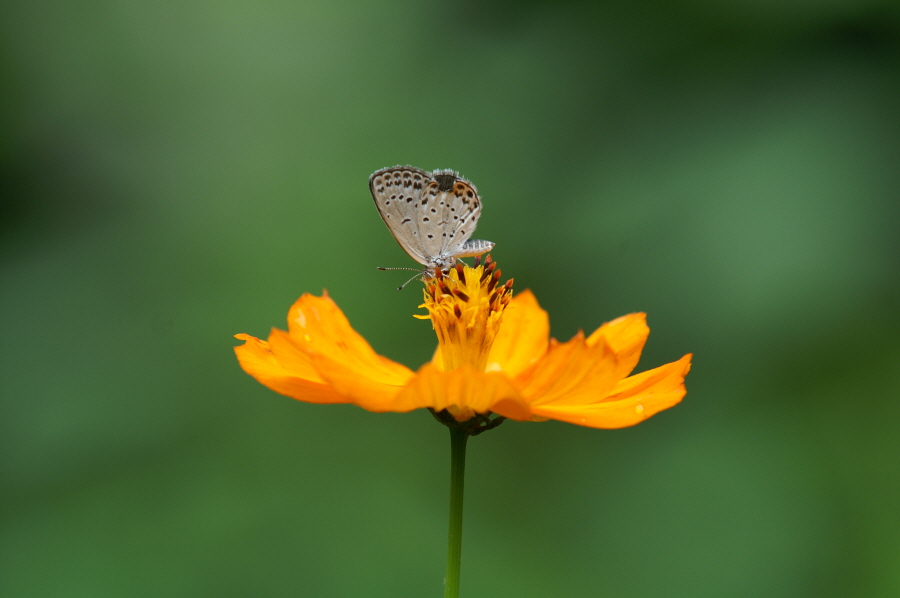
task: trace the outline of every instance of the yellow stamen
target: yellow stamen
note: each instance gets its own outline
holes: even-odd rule
[[[501,273],[488,255],[484,263],[471,267],[459,264],[447,274],[438,271],[435,277],[427,280],[424,293],[425,303],[420,305],[430,311],[428,316],[416,315],[421,319],[430,318],[439,341],[443,370],[450,371],[467,364],[481,371],[485,370],[490,350],[500,326],[503,312],[512,298],[512,280],[501,286],[497,286]]]

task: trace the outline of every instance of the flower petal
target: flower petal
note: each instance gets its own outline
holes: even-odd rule
[[[650,332],[646,322],[646,313],[633,313],[604,324],[592,333],[587,340],[588,345],[592,345],[605,340],[618,357],[619,363],[617,372],[620,378],[627,376],[633,371],[639,361],[642,349]]]
[[[390,409],[389,403],[397,392],[412,375],[412,371],[402,365],[377,354],[360,334],[354,330],[341,310],[326,294],[321,297],[305,294],[290,308],[288,320],[289,333],[275,330],[269,339],[272,349],[280,360],[282,355],[294,355],[299,352],[307,356],[316,374],[347,400],[368,410],[382,412]]]
[[[501,327],[494,341],[488,358],[487,371],[502,371],[512,378],[524,371],[542,357],[547,351],[549,335],[549,321],[547,312],[543,310],[529,289],[513,297],[503,313]]]
[[[389,384],[402,385],[413,373],[408,368],[376,353],[365,339],[352,328],[345,315],[326,293],[321,297],[305,294],[291,307],[288,318],[289,334],[294,343],[310,355],[314,354],[342,364],[357,373]]]
[[[580,332],[567,343],[552,342],[547,352],[534,368],[516,379],[516,384],[522,394],[531,405],[559,403],[568,405],[589,403],[612,392],[616,384],[623,377],[618,374],[618,361],[615,353],[604,340],[589,346],[582,333]]]
[[[267,342],[246,334],[237,334],[236,338],[244,340],[245,344],[234,348],[236,355],[243,370],[264,385],[274,391],[292,398],[314,403],[339,403],[347,401],[335,392],[316,374],[308,360],[304,364],[301,356],[291,367],[287,367],[277,360]]]
[[[684,393],[683,380],[691,368],[692,354],[687,354],[679,360],[627,378],[618,383],[613,393],[602,401],[609,402],[635,397],[641,400],[651,399],[655,400],[661,395],[671,392],[682,392],[674,404],[678,402]]]
[[[558,404],[533,406],[532,410],[535,415],[585,426],[600,428],[620,428],[635,425],[657,413],[680,402],[686,392],[683,381],[690,368],[691,353],[679,360],[623,380],[618,383],[614,392],[595,403],[582,405],[572,405],[562,402]]]
[[[502,401],[523,405],[523,399],[506,376],[496,372],[481,372],[469,365],[464,365],[450,372],[445,372],[434,364],[428,363],[421,367],[403,390],[396,397],[390,410],[401,412],[410,411],[418,408],[429,407],[437,411],[448,409],[460,422],[469,419],[476,413],[486,413],[492,409],[495,404]]]

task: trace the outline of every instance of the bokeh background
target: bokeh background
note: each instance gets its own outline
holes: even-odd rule
[[[422,297],[416,283],[398,294],[405,273],[375,271],[376,266],[413,266],[376,215],[366,184],[372,170],[396,164],[457,169],[479,187],[486,207],[476,236],[497,242],[494,257],[520,290],[530,287],[550,314],[553,336],[564,339],[626,313],[646,310],[652,331],[639,371],[696,353],[684,403],[634,428],[607,432],[558,423],[509,423],[470,442],[461,590],[466,597],[893,596],[900,594],[900,166],[900,9],[888,0],[604,2],[113,2],[4,2],[0,22],[2,220],[0,242],[0,393],[0,595],[5,597],[204,596],[422,597],[442,595],[447,514],[449,434],[426,412],[374,415],[354,407],[307,405],[270,392],[241,371],[232,352],[235,332],[265,337],[301,293],[327,290],[378,352],[416,368],[429,358],[435,343],[429,324],[410,317]]]

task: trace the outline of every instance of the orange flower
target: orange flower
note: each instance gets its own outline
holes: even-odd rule
[[[305,293],[288,311],[288,332],[273,329],[267,342],[243,333],[235,336],[246,343],[234,348],[242,368],[270,389],[295,399],[315,403],[352,403],[373,412],[406,412],[419,408],[446,409],[458,422],[491,412],[518,421],[552,419],[598,428],[618,428],[634,425],[678,403],[686,393],[683,381],[690,368],[690,353],[679,360],[630,377],[649,333],[643,312],[628,315],[603,325],[587,337],[580,332],[564,344],[549,338],[548,316],[528,290],[512,298],[512,281],[499,286],[500,273],[488,256],[483,265],[461,266],[427,280],[424,305],[431,319],[440,344],[433,358],[415,372],[376,353],[350,325],[343,313],[325,292],[321,298]]]

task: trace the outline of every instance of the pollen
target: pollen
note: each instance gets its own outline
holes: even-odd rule
[[[480,371],[485,371],[490,350],[501,324],[503,312],[512,298],[512,279],[500,285],[501,272],[488,254],[482,263],[477,259],[474,268],[459,263],[447,273],[437,270],[435,277],[427,280],[424,292],[425,302],[420,306],[428,310],[429,314],[415,316],[423,319],[430,318],[439,341],[442,368],[447,372],[468,364]]]

